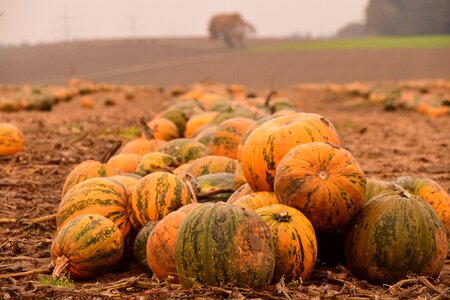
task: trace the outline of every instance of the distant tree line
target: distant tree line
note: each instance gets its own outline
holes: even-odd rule
[[[362,35],[414,35],[440,34],[450,34],[450,0],[370,0],[366,10],[366,19],[365,24],[352,23],[345,26],[338,31],[337,37],[359,37]]]

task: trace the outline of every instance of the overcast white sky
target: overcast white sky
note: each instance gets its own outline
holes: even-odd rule
[[[10,44],[48,42],[66,39],[63,18],[65,10],[67,14],[69,39],[82,39],[136,36],[142,37],[151,36],[206,36],[208,20],[216,12],[240,12],[246,20],[255,25],[257,29],[257,37],[286,36],[295,33],[304,34],[308,32],[314,36],[332,35],[337,29],[350,22],[363,20],[368,0],[205,0],[47,0],[0,0],[0,44]]]

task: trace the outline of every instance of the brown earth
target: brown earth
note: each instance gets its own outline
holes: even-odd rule
[[[56,45],[43,45],[30,47],[0,48],[1,67],[0,72],[0,83],[35,84],[64,84],[69,76],[73,76],[101,82],[144,84],[167,87],[176,84],[186,84],[201,81],[207,78],[217,82],[245,84],[252,88],[281,88],[301,82],[323,82],[376,81],[433,78],[450,78],[450,49],[389,49],[367,50],[332,50],[260,53],[247,51],[253,46],[287,42],[283,39],[273,40],[261,39],[249,40],[247,50],[228,50],[221,43],[202,39],[167,39],[119,40],[63,43]]]
[[[75,289],[49,286],[38,274],[14,278],[1,278],[5,274],[40,269],[44,273],[48,273],[51,241],[55,233],[54,220],[29,225],[26,220],[49,215],[56,212],[64,179],[75,165],[86,159],[96,159],[118,138],[125,140],[129,138],[130,128],[137,127],[140,116],[152,117],[169,97],[151,88],[138,93],[136,99],[129,101],[120,94],[99,93],[94,95],[96,101],[93,109],[81,109],[79,98],[54,106],[53,112],[32,112],[0,113],[0,120],[14,123],[23,130],[26,140],[26,149],[23,153],[0,159],[0,219],[8,218],[19,219],[16,223],[0,224],[0,298],[4,299],[13,298],[97,299],[117,297],[158,299],[163,298],[241,298],[286,299],[292,298],[325,297],[413,298],[418,297],[429,298],[440,296],[442,300],[449,295],[450,277],[450,259],[446,264],[438,281],[421,277],[413,277],[394,286],[375,286],[353,277],[343,266],[329,267],[319,262],[310,278],[302,284],[277,285],[262,291],[254,291],[230,287],[183,290],[178,285],[158,281],[141,272],[134,263],[114,273],[86,282],[76,282]],[[367,176],[390,180],[402,175],[426,176],[436,180],[450,193],[450,115],[432,118],[410,111],[383,112],[381,105],[367,104],[348,107],[344,105],[348,97],[322,92],[299,90],[295,88],[280,90],[280,94],[293,97],[304,111],[322,114],[331,120],[338,130],[344,147],[351,151],[365,172]],[[114,97],[118,105],[109,107],[103,105],[104,99]],[[260,90],[263,96],[268,90]]]
[[[1,49],[0,83],[65,83],[69,75],[100,81],[120,83],[142,83],[167,87],[177,84],[186,84],[205,79],[231,83],[243,83],[265,96],[270,89],[277,88],[280,94],[293,97],[304,111],[318,113],[327,117],[337,127],[344,147],[351,151],[365,172],[367,176],[390,180],[402,175],[425,176],[436,180],[450,193],[450,115],[433,118],[407,110],[384,112],[381,105],[367,103],[347,106],[348,97],[317,91],[298,90],[291,85],[301,82],[346,82],[356,80],[373,80],[378,81],[423,78],[450,78],[450,54],[448,49],[398,50],[358,50],[253,54],[243,51],[230,51],[204,40],[164,40],[149,41],[113,41],[90,43],[62,44],[57,47],[40,46],[27,48]],[[294,299],[354,297],[385,298],[444,298],[449,296],[450,276],[450,263],[448,259],[438,280],[415,277],[394,286],[375,286],[354,278],[343,266],[329,267],[319,262],[310,278],[302,284],[276,285],[260,292],[230,287],[183,290],[177,285],[158,281],[141,272],[134,263],[116,272],[87,282],[77,282],[74,289],[50,286],[36,275],[2,279],[2,275],[38,269],[47,274],[51,242],[55,232],[54,220],[31,224],[25,221],[56,213],[64,179],[75,165],[86,159],[97,159],[117,139],[128,140],[138,125],[140,116],[152,117],[170,97],[150,88],[137,93],[136,99],[129,101],[121,94],[98,93],[94,95],[96,102],[93,110],[81,108],[79,97],[55,106],[51,112],[30,112],[0,113],[0,122],[11,122],[23,130],[26,140],[25,152],[10,157],[0,158],[0,219],[19,219],[15,223],[0,222],[0,299],[34,299],[53,298],[57,299],[148,298],[233,298]],[[116,98],[117,106],[103,105],[105,98]],[[266,43],[275,43],[280,41],[262,41]]]

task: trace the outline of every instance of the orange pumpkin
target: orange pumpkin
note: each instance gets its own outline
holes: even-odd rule
[[[0,123],[0,156],[12,155],[23,150],[24,146],[24,138],[22,133],[19,128],[9,123]]]
[[[211,141],[209,145],[209,154],[213,155],[217,155],[226,156],[235,159],[238,157],[237,153],[237,149],[240,141],[242,137],[251,126],[256,123],[254,120],[246,118],[232,118],[225,121],[219,124],[219,129],[212,136]]]
[[[175,264],[174,251],[174,247],[177,235],[177,231],[189,212],[200,204],[196,203],[194,204],[186,205],[176,211],[170,213],[161,220],[158,223],[148,236],[146,248],[148,265],[156,277],[161,280],[165,279],[166,277],[170,275],[175,279],[171,282],[178,283],[179,281]]]
[[[181,163],[188,163],[207,154],[208,148],[204,145],[191,139],[183,138],[178,138],[180,139],[175,139],[168,142],[159,151],[168,154],[174,157]]]
[[[174,139],[179,138],[179,135],[177,126],[171,121],[165,118],[154,118],[154,119],[148,122],[147,125],[152,131],[156,139],[168,141]]]
[[[259,192],[255,192],[245,195],[241,197],[232,204],[234,205],[247,208],[254,211],[262,207],[268,206],[276,204],[280,204],[280,203],[274,192],[268,192],[263,191]]]
[[[112,220],[119,228],[125,237],[131,229],[131,224],[129,218],[128,198],[129,194],[128,188],[115,179],[103,178],[93,178],[79,183],[69,190],[62,199],[59,205],[56,218],[57,229],[59,230],[68,222],[79,215],[86,214],[99,214]]]
[[[301,144],[319,141],[326,141],[339,145],[339,139],[336,131],[332,124],[324,117],[316,114],[308,113],[299,113],[295,114],[277,117],[267,121],[254,129],[248,136],[243,147],[241,155],[241,161],[244,173],[247,181],[254,191],[273,191],[273,187],[275,172],[279,161],[294,147]]]
[[[163,172],[156,172],[148,175],[139,180],[134,189],[131,195],[131,219],[133,226],[136,230],[139,230],[150,221],[160,220],[168,214],[189,203],[193,202],[190,196],[187,185],[179,178],[171,173]]]
[[[229,173],[233,173],[236,171],[237,161],[228,157],[212,155],[207,155],[209,156],[204,156],[197,159],[193,161],[191,165],[188,169],[187,172],[196,177],[209,174],[220,173],[224,172]]]
[[[228,198],[227,203],[229,204],[233,204],[239,199],[246,195],[253,193],[253,191],[250,186],[246,183],[243,185],[238,189]]]
[[[189,138],[193,137],[198,130],[204,126],[210,123],[219,113],[220,112],[204,112],[192,116],[188,121],[186,124],[185,134],[184,132],[185,137]]]
[[[267,206],[260,208],[255,211],[264,221],[268,226],[274,241],[276,255],[275,264],[275,269],[272,281],[274,283],[278,283],[284,275],[286,281],[297,280],[305,280],[311,272],[315,264],[317,257],[317,242],[313,226],[309,220],[299,211],[294,208],[285,205],[275,204],[276,205]]]
[[[108,165],[124,173],[133,173],[135,172],[139,162],[141,160],[142,156],[137,154],[131,153],[120,153],[122,154],[117,154],[113,156],[108,160],[107,165]]]
[[[366,179],[365,175],[350,152],[333,144],[320,142],[299,145],[288,152],[278,165],[274,182],[274,191],[281,203],[297,208],[308,217],[317,232],[323,232],[343,229],[364,204]]]
[[[100,161],[90,160],[84,161],[78,165],[70,172],[65,181],[62,189],[61,196],[63,197],[68,190],[73,186],[80,182],[84,181],[91,178],[102,177],[108,177],[116,175],[121,173],[121,171],[116,169],[111,166],[107,164],[107,162],[115,152],[119,149],[121,145],[121,141],[114,144],[111,148],[107,150],[103,156]]]

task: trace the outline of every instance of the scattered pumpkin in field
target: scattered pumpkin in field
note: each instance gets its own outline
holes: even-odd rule
[[[280,202],[276,196],[275,193],[271,192],[259,191],[261,192],[255,192],[245,195],[244,195],[232,203],[232,204],[240,207],[244,207],[249,209],[255,211],[260,208],[276,204],[280,204]]]
[[[186,138],[175,139],[170,141],[163,145],[159,151],[170,155],[176,158],[182,164],[191,162],[207,154],[208,148],[204,145],[194,140]]]
[[[24,138],[22,133],[19,128],[12,124],[8,123],[0,123],[0,156],[12,155],[21,151],[23,151],[24,147]]]
[[[155,138],[158,139],[162,140],[169,141],[173,139],[179,138],[179,134],[177,126],[170,120],[169,120],[165,118],[155,118],[153,119],[147,123],[148,128],[153,132]]]
[[[447,239],[445,229],[432,207],[420,198],[403,191],[398,192],[388,191],[377,196],[364,206],[349,225],[345,240],[345,252],[348,264],[354,274],[371,282],[380,283],[393,283],[406,277],[409,272],[422,276],[437,277],[444,265],[447,254]]]
[[[52,277],[58,277],[64,273],[70,272],[70,278],[77,279],[88,279],[105,273],[116,267],[122,256],[124,245],[124,239],[122,233],[112,221],[102,216],[94,214],[85,214],[77,217],[63,226],[54,239],[51,248],[51,261],[54,267]]]
[[[94,101],[92,97],[90,96],[84,96],[80,99],[81,105],[83,108],[87,108],[92,109],[94,106]]]
[[[178,160],[174,157],[170,155],[160,152],[151,152],[144,155],[141,159],[136,169],[136,173],[142,176],[148,175],[148,174],[160,171],[171,172],[176,168],[179,164]]]
[[[138,164],[142,157],[141,155],[133,153],[122,153],[114,155],[108,160],[107,165],[108,165],[124,173],[133,173],[136,171]]]
[[[124,145],[120,152],[121,153],[132,153],[140,155],[144,155],[148,153],[158,151],[162,146],[166,144],[166,141],[157,139],[155,139],[153,133],[147,126],[147,122],[143,119],[140,120],[143,130],[144,135],[140,138],[133,139]]]
[[[196,177],[209,174],[220,173],[224,172],[229,173],[234,173],[238,164],[239,163],[235,160],[227,157],[214,155],[208,155],[195,159],[187,170],[188,174],[189,173]]]

